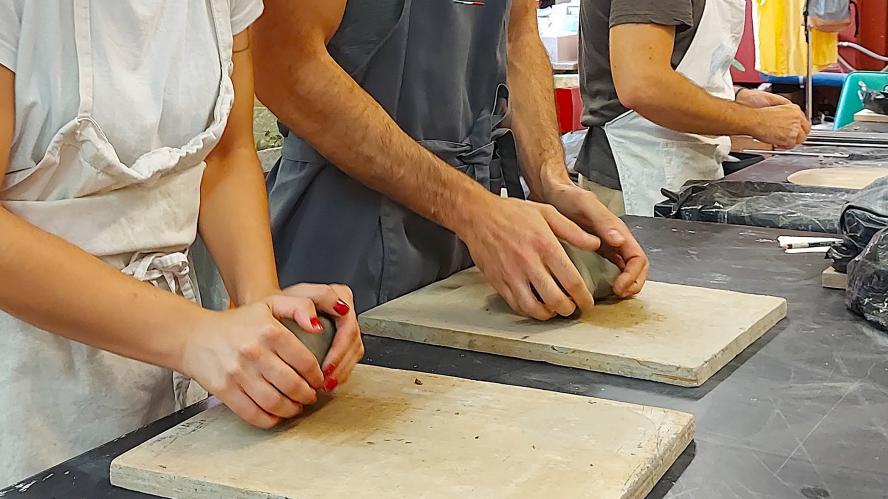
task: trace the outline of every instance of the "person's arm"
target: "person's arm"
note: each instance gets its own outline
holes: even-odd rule
[[[338,28],[344,12],[345,0],[265,0],[265,14],[256,24],[254,31],[257,93],[260,99],[292,132],[304,138],[325,157],[351,177],[457,234],[468,246],[475,262],[491,283],[515,311],[539,319],[547,319],[556,314],[569,315],[579,306],[585,310],[592,306],[592,296],[558,242],[558,237],[584,249],[598,249],[599,241],[548,206],[499,198],[422,147],[401,129],[385,111],[329,55],[325,44]],[[535,298],[531,285],[543,299],[544,305]]]
[[[235,305],[252,303],[274,294],[280,290],[276,270],[271,237],[267,198],[262,168],[255,146],[253,132],[253,82],[250,70],[252,66],[249,33],[245,32],[234,37],[234,70],[232,76],[235,89],[235,98],[223,137],[206,159],[206,168],[201,185],[199,231],[218,266],[229,295]]]
[[[0,308],[19,319],[67,338],[157,365],[178,368],[178,359],[189,330],[207,326],[209,314],[182,298],[126,276],[75,246],[30,224],[0,205]],[[14,92],[14,73],[0,65],[0,173],[8,170],[15,115]]]
[[[301,412],[301,402],[310,403],[315,400],[315,387],[323,387],[323,377],[311,353],[275,317],[297,318],[300,324],[307,324],[315,307],[302,297],[273,296],[262,303],[227,312],[208,311],[181,297],[125,275],[71,243],[38,228],[7,210],[0,199],[0,310],[48,332],[129,358],[180,371],[196,379],[246,421],[261,427],[270,427]],[[14,73],[0,65],[0,174],[8,171],[15,114]],[[315,297],[314,303],[330,304],[331,294],[328,289],[323,296]],[[0,330],[0,334],[21,334],[17,331]],[[311,388],[304,385],[303,376],[311,382]]]
[[[810,130],[810,125],[799,107],[789,103],[755,109],[727,99],[715,97],[673,69],[671,63],[676,27],[653,24],[620,24],[610,29],[610,57],[613,79],[620,102],[658,125],[681,132],[711,135],[750,135],[764,142],[781,147],[793,147],[803,142]]]
[[[226,287],[235,304],[251,304],[281,293],[279,286],[271,236],[267,196],[262,168],[254,143],[253,124],[254,92],[249,30],[235,36],[233,54],[234,68],[232,76],[235,90],[235,98],[225,131],[220,141],[207,158],[207,165],[202,182],[199,227],[201,235],[217,264]],[[339,295],[337,300],[327,305],[325,312],[336,321],[337,329],[336,341],[322,365],[328,382],[335,384],[346,379],[363,354],[363,347],[356,317],[351,311],[354,307],[351,292],[337,285],[331,289]],[[312,324],[303,323],[303,327],[311,332]],[[296,287],[291,296],[302,296]],[[318,320],[312,316],[309,322]]]
[[[512,7],[508,34],[508,79],[510,90],[511,125],[515,134],[522,171],[534,198],[550,204],[585,229],[601,238],[603,244],[602,251],[624,271],[615,283],[615,293],[624,298],[640,292],[645,282],[649,265],[647,257],[625,224],[615,216],[591,193],[576,186],[568,176],[555,113],[552,68],[538,32],[536,11],[532,1],[516,0]]]

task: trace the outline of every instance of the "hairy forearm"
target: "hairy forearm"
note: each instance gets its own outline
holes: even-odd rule
[[[279,290],[270,231],[267,196],[261,165],[255,150],[245,149],[220,157],[207,159],[207,167],[201,186],[201,200],[199,226],[200,233],[219,269],[229,295],[235,304],[251,303],[271,295]]]
[[[465,226],[471,216],[466,212],[491,194],[470,178],[450,166],[408,136],[376,102],[326,54],[315,54],[305,57],[292,56],[301,62],[265,78],[265,84],[256,85],[259,97],[292,132],[304,138],[325,157],[348,175],[370,188],[381,193],[423,216],[453,231]],[[259,63],[257,69],[267,66]]]
[[[129,277],[64,240],[40,230],[7,211],[0,208],[0,295],[0,308],[21,320],[58,335],[127,357],[177,370],[183,344],[189,332],[207,320],[209,312],[180,297]]]
[[[563,154],[554,103],[554,85],[551,65],[541,41],[535,30],[526,30],[509,37],[509,55],[508,76],[510,91],[511,124],[515,135],[522,172],[534,199],[545,200],[545,185],[569,182]]]
[[[645,88],[636,90],[637,95],[628,102],[633,109],[646,118],[663,127],[681,132],[708,135],[751,135],[757,121],[756,110],[729,100],[713,96],[676,71],[663,71],[647,79],[650,83]]]

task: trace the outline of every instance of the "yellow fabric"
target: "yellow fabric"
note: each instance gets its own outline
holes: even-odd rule
[[[804,8],[805,0],[753,0],[755,25],[755,36],[757,57],[756,68],[761,72],[776,76],[801,76],[806,74],[807,60],[807,48],[804,29]],[[813,64],[816,72],[836,62],[838,54],[837,47],[838,35],[834,33],[826,33],[812,30]]]

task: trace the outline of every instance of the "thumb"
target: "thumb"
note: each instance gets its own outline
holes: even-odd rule
[[[544,217],[549,226],[557,238],[580,249],[594,252],[599,250],[601,246],[601,240],[597,237],[587,232],[578,225],[553,208],[550,210],[544,210]]]
[[[626,233],[629,231],[623,222],[603,204],[599,200],[594,203],[589,203],[586,205],[587,213],[585,218],[591,221],[591,227],[596,235],[600,237],[605,245],[615,248],[622,247],[627,241]]]

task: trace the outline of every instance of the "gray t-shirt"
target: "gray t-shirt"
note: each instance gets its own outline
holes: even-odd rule
[[[581,88],[584,104],[584,112],[582,122],[589,130],[576,164],[576,170],[588,179],[613,189],[620,189],[619,177],[612,152],[603,128],[605,124],[628,110],[619,103],[612,77],[609,53],[609,28],[622,24],[643,23],[676,26],[677,30],[672,60],[673,68],[678,66],[688,49],[703,13],[705,0],[581,0],[580,29],[581,41],[580,68]]]

